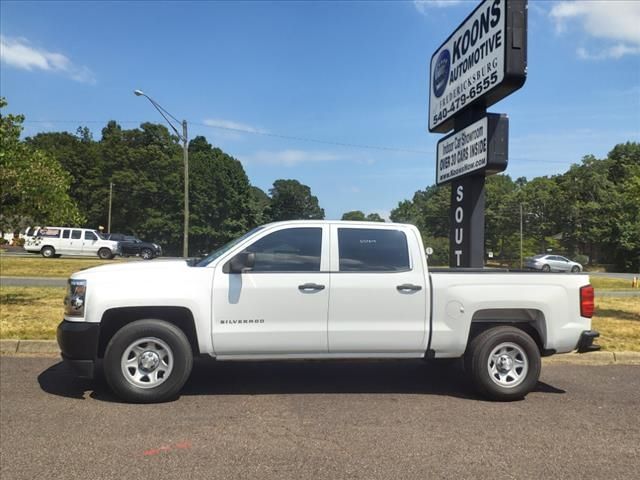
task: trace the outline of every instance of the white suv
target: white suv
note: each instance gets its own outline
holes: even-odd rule
[[[102,259],[110,259],[117,255],[121,254],[120,247],[118,242],[103,239],[97,230],[79,228],[59,227],[41,227],[30,236],[28,236],[25,242],[24,247],[26,251],[34,253],[39,253],[46,258],[52,258],[66,255],[97,256]]]

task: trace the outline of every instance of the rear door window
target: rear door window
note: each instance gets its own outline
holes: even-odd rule
[[[66,229],[62,231],[62,238],[67,239],[70,237],[70,230]]]
[[[400,230],[382,229],[338,228],[339,270],[343,272],[393,272],[410,270],[410,264],[406,234]]]
[[[80,230],[73,230],[71,236],[72,239],[81,239],[82,235],[82,231]]]

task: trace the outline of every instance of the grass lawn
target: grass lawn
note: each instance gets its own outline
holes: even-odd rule
[[[607,277],[597,276],[598,277],[592,276],[590,278],[590,282],[593,287],[597,289],[620,290],[632,290],[631,284],[631,280],[627,280],[623,279]]]
[[[46,277],[56,277],[67,278],[73,273],[80,270],[100,265],[109,264],[116,262],[131,261],[128,259],[101,260],[97,258],[78,259],[74,258],[58,258],[46,259],[39,256],[35,256],[33,258],[23,257],[10,257],[2,255],[0,258],[0,275],[5,276]]]
[[[65,288],[35,287],[0,287],[0,339],[54,339],[57,326],[63,318],[64,309],[63,302],[65,294]]]
[[[65,293],[65,288],[9,287],[1,287],[0,292],[0,339],[54,339],[57,326],[63,317],[63,300]],[[602,334],[598,342],[605,350],[622,351],[640,351],[640,297],[626,297],[622,298],[610,297],[596,297],[596,312],[591,326]]]

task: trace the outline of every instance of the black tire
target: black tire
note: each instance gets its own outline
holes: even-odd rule
[[[487,330],[481,333],[472,340],[465,355],[465,367],[479,393],[492,400],[509,401],[522,399],[535,388],[539,378],[541,366],[540,352],[536,343],[527,333],[517,328],[509,326],[499,326]],[[503,352],[497,361],[490,361],[491,353]],[[505,362],[505,371],[500,370],[501,361]],[[507,369],[510,364],[513,368]],[[514,359],[519,359],[517,363]]]
[[[542,270],[544,272],[550,272],[551,269],[549,265],[548,264],[544,264],[546,265],[543,265]]]
[[[140,255],[142,259],[148,260],[153,259],[153,253],[151,249],[147,248],[143,248],[141,251]]]
[[[98,256],[100,259],[107,260],[112,259],[114,256],[110,249],[106,248],[100,248],[98,252]]]
[[[126,401],[136,403],[151,403],[162,402],[176,398],[190,375],[193,363],[193,356],[190,344],[183,331],[174,325],[163,320],[145,319],[136,321],[126,325],[115,334],[107,346],[103,364],[106,381],[116,395]],[[123,357],[137,341],[150,351],[154,351],[153,346],[156,342],[163,342],[168,349],[171,356],[171,371],[156,382],[160,382],[157,386],[147,385],[143,387],[135,384],[134,372],[144,372],[140,362],[143,353],[132,359],[140,359],[125,373],[122,365]],[[155,339],[155,341],[143,342],[147,338]]]
[[[576,273],[580,271],[580,268],[578,266],[574,266],[571,268],[571,272]]]
[[[46,246],[41,249],[40,254],[41,252],[42,257],[47,258],[54,258],[55,256],[55,249],[50,246]]]

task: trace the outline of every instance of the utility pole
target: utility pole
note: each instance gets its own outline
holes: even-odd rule
[[[523,267],[523,205],[521,202],[519,206],[520,208],[520,268],[522,271]]]
[[[183,129],[183,133],[182,137],[183,143],[184,171],[184,220],[183,243],[183,257],[188,258],[189,227],[189,176],[188,153],[188,144],[187,121],[183,119],[182,125]]]
[[[108,222],[107,233],[109,233],[110,235],[111,225],[112,206],[113,186],[114,185],[111,181],[110,184],[109,196],[108,213]]]

